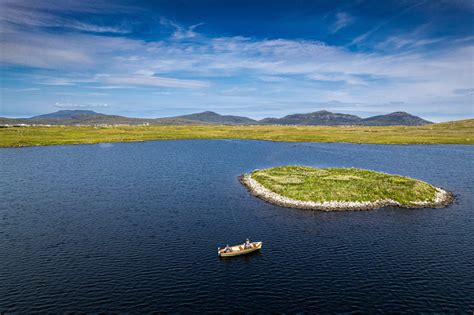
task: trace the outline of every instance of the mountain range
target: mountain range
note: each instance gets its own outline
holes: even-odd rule
[[[397,125],[414,126],[430,124],[433,123],[405,112],[395,112],[384,115],[380,115],[364,118],[354,115],[328,112],[324,110],[303,114],[294,114],[285,116],[281,118],[265,118],[261,120],[256,120],[246,117],[241,116],[223,115],[210,111],[186,115],[171,117],[151,119],[133,118],[115,115],[108,115],[88,110],[61,110],[56,112],[27,118],[0,118],[0,125],[29,124],[74,125],[115,125],[122,124],[137,125],[141,124],[160,125],[179,125],[202,124],[245,125],[322,125],[333,126],[350,125],[373,126],[393,126]]]

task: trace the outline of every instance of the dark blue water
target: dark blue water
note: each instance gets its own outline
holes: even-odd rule
[[[474,192],[473,170],[474,147],[449,145],[415,146],[285,143],[230,140],[196,140],[4,149],[0,151],[0,312],[146,312],[153,311],[206,312],[210,311],[325,312],[472,312],[474,308]],[[410,176],[447,188],[457,194],[457,202],[447,208],[414,210],[392,208],[363,212],[322,212],[275,207],[253,197],[238,182],[238,175],[255,169],[287,164],[299,164],[322,167],[358,167]],[[216,246],[243,241],[246,237],[264,242],[264,250],[251,256],[222,260],[216,256]]]

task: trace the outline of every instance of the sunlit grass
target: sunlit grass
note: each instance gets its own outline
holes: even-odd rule
[[[330,126],[241,126],[206,125],[184,126],[122,126],[104,127],[82,126],[24,127],[0,128],[0,147],[14,147],[44,145],[79,144],[88,144],[104,142],[116,142],[183,139],[248,139],[282,141],[323,142],[340,142],[386,144],[474,144],[474,119],[461,121],[413,127],[395,126],[390,127]]]
[[[410,205],[414,202],[426,201],[431,202],[435,200],[436,188],[428,183],[406,177],[353,168],[316,168],[305,166],[283,166],[253,172],[251,177],[263,186],[280,195],[296,200],[320,202],[330,201],[351,202],[372,202],[387,199],[391,199],[403,205]]]

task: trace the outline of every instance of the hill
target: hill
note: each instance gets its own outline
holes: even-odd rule
[[[56,112],[42,115],[34,116],[30,118],[21,118],[17,119],[7,118],[0,118],[0,124],[31,124],[54,125],[118,125],[122,124],[131,125],[140,125],[146,123],[154,123],[153,119],[132,118],[115,115],[108,115],[88,110],[61,110]]]
[[[134,125],[148,124],[153,125],[176,125],[217,124],[232,125],[257,124],[257,121],[246,117],[223,115],[208,111],[194,114],[170,117],[151,119],[133,118],[115,115],[110,115],[99,113],[89,110],[62,110],[52,113],[25,118],[0,118],[0,124],[4,125],[25,124],[64,125],[119,125],[123,124]]]
[[[432,122],[423,119],[417,116],[415,116],[405,112],[395,112],[388,114],[384,115],[380,115],[367,118],[361,120],[360,124],[370,126],[393,126],[398,125],[415,126],[419,126],[423,125],[432,124]]]
[[[107,115],[97,113],[93,111],[89,110],[59,110],[59,111],[51,113],[35,116],[31,117],[30,119],[34,120],[53,119],[72,119],[89,116],[87,117],[96,116],[105,116]]]
[[[211,111],[179,116],[151,119],[137,118],[133,118],[115,115],[110,115],[99,113],[89,110],[61,110],[56,112],[42,115],[34,116],[30,118],[0,118],[0,125],[31,124],[56,125],[138,125],[146,124],[155,125],[207,125],[211,124],[218,125],[290,125],[353,126],[359,125],[364,126],[420,126],[432,123],[419,117],[403,112],[397,112],[365,118],[354,115],[338,113],[334,113],[327,111],[320,111],[304,114],[294,114],[285,116],[281,118],[266,118],[259,121],[244,116],[222,115]]]
[[[334,113],[327,111],[323,110],[306,114],[296,114],[288,115],[282,118],[266,118],[260,121],[261,124],[270,124],[293,125],[354,125],[358,124],[362,119],[358,116],[346,114]]]
[[[419,126],[433,123],[419,117],[403,112],[396,112],[384,115],[380,115],[367,118],[362,118],[358,116],[348,114],[334,113],[327,111],[319,111],[306,114],[298,114],[288,115],[282,118],[266,118],[260,121],[261,124],[282,125],[325,125],[329,126],[348,125],[375,126],[394,126],[398,125],[403,126]]]
[[[201,122],[216,124],[229,124],[233,125],[250,124],[256,124],[258,121],[251,119],[247,117],[227,115],[221,115],[217,113],[210,111],[206,111],[204,112],[198,113],[173,117],[170,118],[175,119],[182,119],[194,121]]]

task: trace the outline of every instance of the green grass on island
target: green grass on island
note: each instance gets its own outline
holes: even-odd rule
[[[48,145],[79,144],[89,144],[105,142],[121,142],[155,140],[196,139],[246,139],[301,142],[339,142],[385,144],[474,144],[474,119],[420,126],[367,127],[359,126],[277,126],[255,125],[234,126],[224,125],[195,125],[167,126],[163,125],[147,126],[118,126],[104,127],[86,126],[16,127],[0,128],[0,147],[14,147]]]
[[[436,188],[428,183],[410,178],[401,176],[354,168],[316,168],[304,166],[284,166],[255,171],[251,174],[252,178],[269,190],[282,196],[301,201],[323,202],[328,201],[351,202],[371,202],[389,199],[396,201],[403,205],[409,206],[412,202],[426,201],[431,202],[435,201]]]

